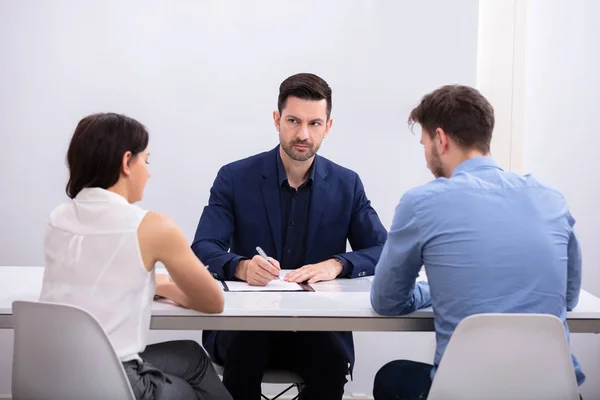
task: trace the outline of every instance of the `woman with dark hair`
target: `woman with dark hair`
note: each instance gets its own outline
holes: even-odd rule
[[[171,219],[158,213],[146,211],[132,203],[141,200],[148,177],[148,132],[142,124],[126,116],[110,113],[91,115],[79,121],[66,155],[70,175],[66,189],[71,200],[57,207],[51,214],[44,242],[45,270],[40,300],[78,306],[90,312],[102,325],[123,365],[136,399],[232,399],[216,373],[208,356],[199,344],[193,341],[176,341],[147,345],[152,303],[155,294],[168,298],[182,306],[206,313],[221,313],[224,306],[223,293],[214,279],[191,250],[184,235]],[[154,273],[155,262],[163,262],[171,276]]]

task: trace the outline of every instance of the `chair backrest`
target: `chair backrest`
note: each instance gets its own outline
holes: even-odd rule
[[[43,400],[120,399],[133,400],[134,396],[123,368],[106,334],[96,319],[83,309],[67,305],[38,302],[15,301],[12,306],[15,330],[12,383],[12,399],[17,400]]]
[[[470,316],[461,321],[452,336],[442,358],[433,381],[428,399],[432,400],[511,399],[579,400],[578,387],[563,324],[559,319],[552,315],[534,314],[480,314]]]

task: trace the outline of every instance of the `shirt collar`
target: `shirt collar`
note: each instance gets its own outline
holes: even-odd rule
[[[452,176],[469,171],[482,168],[496,168],[502,170],[500,166],[499,167],[493,158],[488,156],[480,156],[468,159],[459,164],[453,171]]]
[[[129,204],[129,202],[122,196],[116,193],[112,192],[108,190],[97,187],[91,188],[85,188],[80,191],[74,199],[81,202],[105,202],[116,203]]]
[[[279,149],[276,151],[277,155],[278,182],[280,187],[288,180],[287,175],[284,168]],[[308,182],[314,182],[315,173],[316,169],[316,165],[318,157],[315,153],[313,162],[309,171],[309,175]]]

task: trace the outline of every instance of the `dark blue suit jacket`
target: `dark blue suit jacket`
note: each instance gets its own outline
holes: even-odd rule
[[[192,248],[194,252],[217,279],[234,280],[236,261],[245,258],[249,259],[256,255],[256,247],[260,246],[269,255],[279,260],[282,258],[282,223],[277,168],[277,148],[224,166],[219,171],[210,192],[209,204],[205,207],[199,222]],[[346,260],[349,267],[344,270],[341,277],[351,278],[372,275],[388,234],[366,196],[361,180],[357,174],[322,157],[318,157],[310,202],[307,226],[306,264],[315,264],[337,256]],[[354,361],[354,352],[351,332],[338,332],[339,342],[352,366]],[[203,335],[204,347],[214,355],[215,332],[205,331]],[[354,251],[346,252],[347,239]]]

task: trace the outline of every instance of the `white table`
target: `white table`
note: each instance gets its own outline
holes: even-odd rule
[[[155,301],[152,310],[151,329],[170,330],[256,330],[283,331],[433,331],[433,312],[430,307],[402,317],[386,317],[376,314],[371,307],[369,297],[371,278],[344,279],[313,284],[314,292],[225,292],[225,311],[218,315],[208,315],[176,306],[166,301]],[[12,302],[16,300],[37,300],[41,287],[43,272],[43,267],[20,267],[0,266],[0,329],[12,329]],[[574,311],[568,313],[568,324],[571,332],[588,333],[600,333],[600,299],[582,290],[579,304]]]

